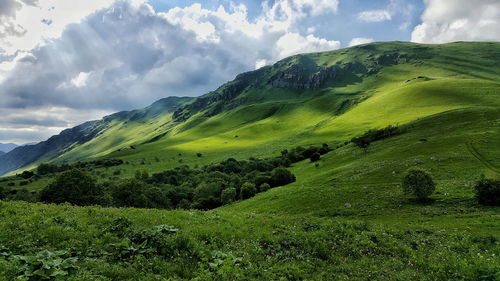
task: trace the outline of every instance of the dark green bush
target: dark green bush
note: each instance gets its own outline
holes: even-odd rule
[[[480,204],[494,206],[500,206],[500,181],[492,179],[488,179],[482,176],[478,182],[477,181],[474,187],[477,199]]]
[[[281,168],[275,168],[271,173],[271,177],[272,185],[275,186],[280,186],[288,184],[294,182],[296,179],[294,175],[289,171],[287,169]]]
[[[229,204],[234,201],[236,200],[236,198],[237,192],[235,188],[227,188],[223,190],[221,194],[221,200],[222,204]]]
[[[319,161],[321,157],[319,153],[315,153],[310,157],[310,161],[313,162]]]
[[[413,169],[408,171],[403,180],[402,187],[405,194],[414,196],[419,200],[424,200],[428,198],[435,190],[435,184],[430,174],[423,170],[419,169]]]
[[[102,187],[96,184],[96,180],[85,172],[77,169],[73,169],[62,173],[56,177],[56,179],[42,190],[40,194],[40,198],[43,202],[54,203],[61,203],[68,202],[77,205],[87,205],[98,204],[103,192]]]
[[[259,192],[264,192],[270,189],[271,188],[269,184],[268,183],[264,183],[260,185],[259,188]]]
[[[241,199],[247,199],[253,197],[257,192],[257,190],[254,184],[247,182],[242,185],[240,195]]]

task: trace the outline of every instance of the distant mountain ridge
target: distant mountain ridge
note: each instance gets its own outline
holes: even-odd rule
[[[82,160],[93,157],[128,157],[141,153],[153,157],[172,150],[209,150],[240,149],[255,146],[261,149],[272,143],[280,145],[317,142],[333,138],[345,140],[362,131],[373,127],[408,122],[445,111],[472,106],[493,106],[498,98],[493,96],[500,80],[500,66],[494,62],[500,57],[500,43],[489,43],[463,42],[438,45],[427,45],[404,42],[384,42],[367,44],[328,52],[294,55],[269,66],[237,75],[235,79],[206,94],[196,98],[184,98],[172,97],[162,99],[143,109],[116,113],[97,121],[87,122],[33,146],[22,147],[0,157],[0,174],[35,165],[42,162],[56,161],[61,162]],[[485,86],[484,95],[477,96],[478,86]],[[145,148],[129,150],[131,146]]]
[[[19,146],[13,143],[0,143],[0,152],[8,153],[9,152]]]
[[[115,113],[105,117],[100,120],[86,122],[73,128],[64,130],[59,134],[51,137],[47,140],[31,145],[21,146],[17,147],[8,153],[0,155],[0,175],[26,166],[38,160],[43,159],[49,161],[56,158],[77,146],[85,143],[94,138],[110,127],[113,122],[127,122],[137,120],[143,118],[151,118],[158,115],[173,112],[182,102],[191,99],[189,98],[170,97],[162,99],[141,110],[124,111]]]

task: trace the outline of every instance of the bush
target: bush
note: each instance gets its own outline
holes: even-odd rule
[[[271,188],[269,184],[268,183],[264,183],[260,185],[259,188],[259,192],[264,192],[270,189]]]
[[[68,202],[77,205],[87,205],[98,204],[99,199],[102,195],[102,188],[96,184],[96,181],[88,174],[78,169],[74,169],[62,173],[56,177],[56,179],[42,190],[40,194],[40,199],[45,202],[52,203],[61,203]]]
[[[320,155],[319,153],[315,153],[310,157],[310,161],[313,162],[319,161],[321,156]]]
[[[288,184],[294,182],[296,179],[294,175],[291,172],[284,168],[275,168],[271,173],[271,177],[272,185],[275,186],[280,186]]]
[[[221,200],[222,204],[229,204],[234,201],[235,201],[237,193],[235,188],[226,188],[228,189],[224,189],[221,194]]]
[[[242,185],[240,195],[241,199],[247,199],[253,197],[257,192],[257,191],[254,184],[247,182]]]
[[[28,179],[34,176],[34,172],[30,171],[23,171],[20,175],[20,177],[24,179]]]
[[[476,193],[476,197],[479,203],[485,205],[496,206],[500,206],[500,181],[491,179],[486,179],[483,175],[474,187]]]
[[[408,195],[413,195],[419,200],[424,200],[428,198],[435,190],[435,184],[430,174],[423,170],[417,169],[411,169],[406,175],[403,180],[402,186],[403,188],[403,192]]]
[[[172,206],[160,189],[151,186],[137,179],[130,179],[128,180],[121,181],[111,186],[110,189],[113,200],[113,205],[120,207],[154,208],[169,208]]]

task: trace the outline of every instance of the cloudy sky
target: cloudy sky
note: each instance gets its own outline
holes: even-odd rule
[[[43,140],[65,128],[117,111],[143,107],[162,97],[171,96],[197,96],[214,89],[221,84],[234,78],[236,74],[269,64],[292,54],[336,49],[369,42],[398,40],[431,43],[471,40],[478,41],[500,41],[500,0],[228,0],[0,0],[0,141],[21,143]]]

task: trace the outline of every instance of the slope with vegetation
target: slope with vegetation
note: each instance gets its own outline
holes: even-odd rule
[[[49,167],[76,166],[97,186],[110,186],[116,183],[138,181],[127,198],[138,199],[143,185],[152,184],[161,191],[158,199],[171,200],[182,192],[165,192],[178,188],[170,186],[178,171],[188,172],[187,178],[204,179],[206,167],[218,167],[220,178],[228,177],[227,183],[235,184],[237,167],[263,159],[290,159],[288,170],[296,177],[296,181],[249,196],[241,196],[244,182],[239,181],[234,191],[223,192],[217,184],[208,189],[201,181],[191,188],[220,196],[218,204],[227,205],[208,211],[88,207],[0,201],[0,268],[0,274],[6,281],[19,276],[29,279],[36,274],[67,280],[465,280],[500,280],[500,208],[490,198],[498,197],[500,158],[500,67],[496,63],[500,57],[500,43],[460,43],[433,45],[392,42],[369,44],[336,51],[294,56],[253,72],[242,74],[213,92],[196,99],[187,99],[175,109],[152,118],[118,121],[95,137],[73,147],[56,157],[37,160],[30,167],[52,159]],[[41,166],[48,173],[20,173],[0,180],[7,198],[34,200],[62,171]],[[427,200],[417,200],[403,191],[403,179],[408,171],[415,168],[432,178],[422,175],[434,190]],[[246,190],[260,187],[257,177],[245,172]],[[332,150],[327,153],[303,153],[310,146],[322,147],[323,142]],[[198,206],[179,202],[173,207],[190,209]],[[247,199],[231,203],[237,197]]]

